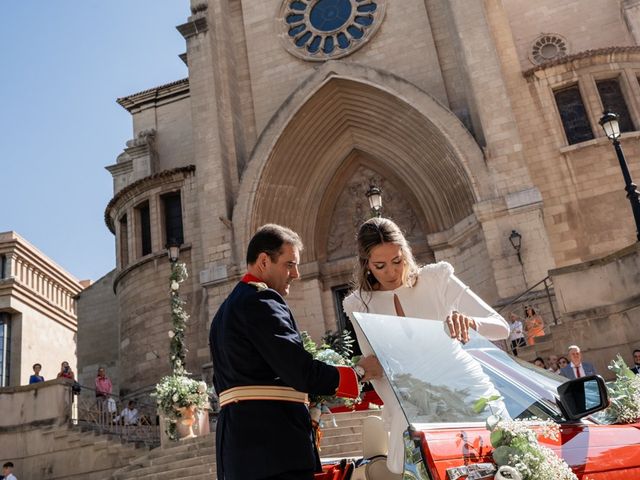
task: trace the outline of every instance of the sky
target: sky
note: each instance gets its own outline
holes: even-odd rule
[[[112,177],[104,167],[113,164],[133,134],[130,114],[116,103],[117,98],[187,77],[187,68],[177,56],[186,51],[185,41],[175,27],[186,22],[189,15],[189,0],[3,0],[0,18],[0,132],[0,232],[13,230],[76,278],[97,280],[115,267],[115,240],[103,221],[105,208],[113,194]]]

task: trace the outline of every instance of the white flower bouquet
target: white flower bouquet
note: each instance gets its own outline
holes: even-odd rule
[[[557,442],[559,435],[559,425],[550,420],[542,421],[537,419],[527,420],[518,420],[504,419],[494,414],[488,417],[486,421],[487,429],[491,432],[490,440],[494,449],[492,456],[498,468],[495,478],[500,480],[504,479],[517,480],[578,480],[565,461],[556,455],[554,451],[547,447],[540,445],[538,441],[538,434],[532,427],[536,427],[540,431],[539,435]],[[497,395],[486,398],[481,398],[475,402],[473,409],[479,413],[487,408],[491,408],[492,402],[501,398]]]
[[[535,425],[540,431],[540,435],[553,440],[557,440],[559,435],[559,426],[550,420],[544,421],[533,420],[529,421],[513,420],[505,420],[494,414],[487,418],[487,427],[491,432],[491,443],[494,448],[493,458],[498,468],[497,478],[509,478],[527,480],[577,480],[576,476],[565,462],[552,450],[539,444],[536,432],[531,427]]]

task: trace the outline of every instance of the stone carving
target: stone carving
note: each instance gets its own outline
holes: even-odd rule
[[[198,2],[197,1],[192,3],[191,10],[192,15],[195,15],[199,13],[204,12],[208,9],[208,7],[207,3],[202,1]]]
[[[327,259],[331,260],[352,257],[356,254],[355,238],[359,225],[371,217],[371,213],[366,193],[370,185],[376,185],[383,190],[383,206],[382,215],[391,218],[399,225],[414,248],[423,251],[427,248],[426,236],[409,201],[401,193],[401,189],[370,169],[363,166],[358,169],[340,194],[332,215],[326,248]]]

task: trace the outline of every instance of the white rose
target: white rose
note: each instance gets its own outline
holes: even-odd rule
[[[172,398],[173,402],[177,402],[179,398],[180,397],[176,394],[174,394]]]
[[[170,330],[169,329],[168,334],[169,338],[173,338],[175,335],[174,331]]]
[[[179,289],[179,283],[176,281],[172,281],[171,284],[171,290],[176,291]]]

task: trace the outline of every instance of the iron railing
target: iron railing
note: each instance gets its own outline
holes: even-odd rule
[[[127,442],[141,443],[153,447],[160,445],[160,430],[156,404],[136,401],[134,407],[137,411],[137,416],[128,422],[122,417],[122,412],[128,404],[128,400],[122,401],[114,395],[102,396],[96,396],[96,390],[76,383],[74,389],[71,418],[73,424],[85,429],[116,436]]]
[[[553,284],[549,276],[548,276],[543,279],[520,294],[512,299],[507,303],[498,307],[496,312],[500,313],[517,303],[521,303],[524,301],[529,301],[535,296],[531,294],[539,285],[544,284],[545,295],[547,299],[553,319],[555,325],[559,324],[551,296],[550,287],[553,288]],[[540,298],[540,295],[535,295],[536,298]],[[536,290],[536,294],[540,292],[540,290]]]

